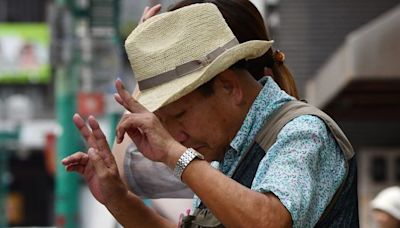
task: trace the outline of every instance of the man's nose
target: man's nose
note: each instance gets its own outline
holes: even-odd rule
[[[177,139],[177,141],[182,144],[186,141],[187,141],[189,137],[185,132],[181,131],[178,131],[176,132],[172,135],[176,141]]]
[[[170,122],[165,122],[164,125],[175,140],[182,144],[189,139],[189,135],[185,132],[180,124],[175,122],[169,121]]]

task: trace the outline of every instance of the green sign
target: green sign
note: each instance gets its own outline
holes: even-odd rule
[[[49,47],[50,45],[50,32],[47,24],[41,23],[0,23],[0,83],[19,83],[23,84],[30,83],[47,83],[50,78]]]

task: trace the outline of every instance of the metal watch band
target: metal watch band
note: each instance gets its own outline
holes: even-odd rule
[[[192,161],[196,158],[203,160],[204,158],[204,156],[192,148],[188,148],[181,156],[177,162],[175,167],[174,170],[174,176],[180,180],[183,172],[185,169],[190,163]]]

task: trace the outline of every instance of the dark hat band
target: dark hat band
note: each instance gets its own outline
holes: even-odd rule
[[[235,38],[230,41],[221,47],[219,47],[207,54],[204,59],[198,60],[194,60],[175,67],[174,69],[154,76],[152,77],[138,82],[140,90],[145,90],[165,83],[170,81],[181,77],[191,73],[207,66],[228,49],[229,49],[239,44],[238,40]]]

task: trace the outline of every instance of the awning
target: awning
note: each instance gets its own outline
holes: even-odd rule
[[[319,71],[316,76],[307,83],[306,94],[307,100],[312,104],[323,109],[336,118],[347,120],[348,119],[367,119],[383,117],[388,118],[399,118],[400,114],[400,5],[375,20],[369,23],[357,30],[349,34],[342,46],[338,49]]]

